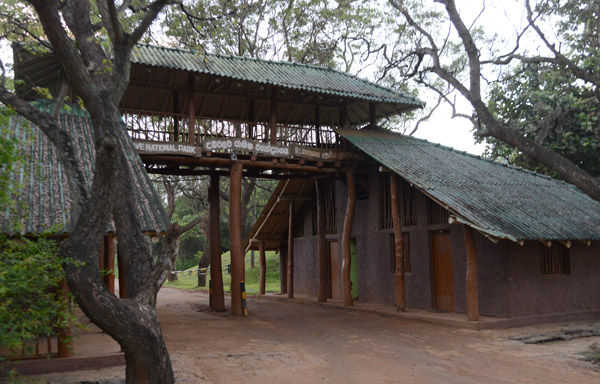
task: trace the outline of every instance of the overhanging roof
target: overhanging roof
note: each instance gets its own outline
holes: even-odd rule
[[[336,131],[365,153],[409,182],[453,213],[459,220],[492,237],[509,239],[514,241],[527,240],[600,240],[600,203],[593,200],[574,186],[558,180],[519,168],[502,164],[436,144],[384,130],[364,130],[341,129]]]
[[[11,174],[10,179],[13,189],[12,198],[15,203],[15,209],[11,210],[4,206],[0,214],[0,233],[11,234],[38,234],[50,229],[55,233],[68,233],[72,230],[71,205],[69,186],[55,147],[39,128],[20,116],[11,116],[8,121],[9,127],[6,133],[17,139],[21,144],[20,152],[26,156],[26,161]],[[129,149],[129,169],[134,173],[136,182],[134,188],[137,196],[135,209],[143,221],[143,229],[145,233],[160,233],[166,231],[169,224],[169,220],[138,155],[129,139],[125,144]],[[63,110],[58,119],[61,126],[66,128],[74,139],[75,150],[79,161],[86,172],[88,187],[92,185],[95,162],[95,148],[91,132],[91,121],[87,113],[75,105],[68,110]],[[41,109],[50,108],[50,104],[43,102],[36,102]],[[114,231],[111,226],[106,231]]]
[[[202,52],[138,44],[132,51],[132,64],[129,86],[121,104],[121,109],[150,113],[165,113],[186,115],[189,111],[189,89],[194,88],[196,115],[201,118],[235,121],[250,121],[268,123],[271,118],[270,110],[271,88],[277,88],[278,95],[277,120],[278,124],[340,126],[340,107],[345,100],[348,110],[348,119],[351,126],[365,125],[370,119],[370,103],[374,104],[376,118],[384,118],[424,106],[420,100],[402,93],[333,69],[299,64],[208,54]],[[35,57],[18,44],[13,44],[15,60],[15,77],[18,81],[17,91],[20,96],[31,99],[38,98],[32,86],[49,88],[53,93],[57,93],[60,68],[52,53]],[[255,103],[251,113],[250,101]]]

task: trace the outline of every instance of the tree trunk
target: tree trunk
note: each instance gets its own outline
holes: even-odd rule
[[[394,247],[396,268],[395,269],[395,278],[396,292],[395,305],[398,312],[405,312],[405,300],[404,257],[404,247],[402,235],[402,226],[400,214],[399,191],[399,177],[395,174],[390,174],[390,181],[391,209],[392,213],[394,236]]]
[[[344,224],[342,240],[342,252],[343,256],[342,265],[342,286],[343,290],[342,294],[343,298],[343,302],[345,306],[353,306],[353,301],[351,291],[352,290],[351,273],[351,248],[350,244],[351,240],[351,235],[355,209],[356,196],[354,174],[350,169],[346,174],[348,195],[346,211],[344,220]]]

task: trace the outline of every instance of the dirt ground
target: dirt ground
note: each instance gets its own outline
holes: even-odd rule
[[[526,344],[513,338],[577,329],[600,329],[600,321],[553,324],[503,330],[469,330],[342,309],[264,298],[248,298],[250,314],[247,318],[232,317],[227,314],[217,314],[207,310],[207,293],[163,288],[159,297],[158,311],[178,383],[472,383],[600,383],[600,367],[583,360],[581,353],[600,346],[600,336],[535,344]],[[74,383],[84,381],[106,381],[118,382],[124,378],[124,366],[98,370],[44,375],[36,378],[52,383]]]

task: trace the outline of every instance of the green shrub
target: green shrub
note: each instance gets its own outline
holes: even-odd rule
[[[32,240],[23,238],[15,239],[8,239],[4,236],[0,236],[0,309],[0,345],[6,351],[14,350],[19,351],[26,346],[27,341],[35,340],[39,336],[47,336],[56,334],[56,329],[68,326],[73,320],[71,306],[66,304],[64,300],[60,300],[58,296],[62,294],[58,289],[59,284],[65,277],[60,258],[57,253],[58,243],[42,236]],[[0,354],[0,360],[7,357]]]

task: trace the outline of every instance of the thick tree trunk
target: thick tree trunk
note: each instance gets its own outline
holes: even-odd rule
[[[231,311],[233,315],[240,316],[244,314],[242,302],[241,282],[245,280],[245,264],[244,255],[242,247],[241,220],[241,194],[242,172],[242,164],[236,163],[231,166],[230,185],[230,210],[229,214],[230,228],[230,250],[232,270],[231,277]]]

